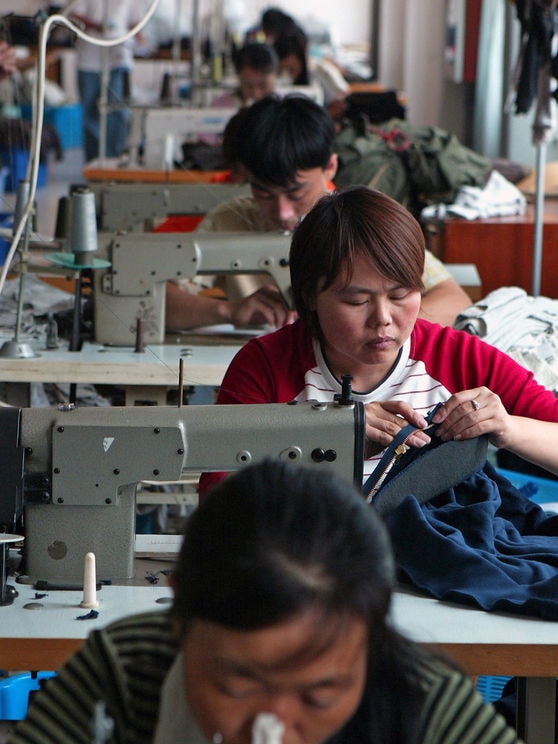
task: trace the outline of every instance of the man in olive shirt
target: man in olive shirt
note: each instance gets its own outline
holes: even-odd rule
[[[211,210],[198,227],[198,231],[292,231],[321,197],[334,188],[332,181],[337,169],[334,122],[324,109],[305,96],[269,96],[253,104],[245,113],[238,145],[238,159],[246,170],[253,195],[227,201]],[[265,275],[226,276],[226,300],[205,297],[195,293],[191,284],[167,283],[166,323],[168,328],[180,328],[232,321],[235,325],[248,325],[256,319],[276,327],[292,320],[292,314],[286,312],[276,289]],[[423,297],[421,314],[428,319],[446,325],[451,325],[458,313],[471,304],[468,296],[438,259],[426,250]]]

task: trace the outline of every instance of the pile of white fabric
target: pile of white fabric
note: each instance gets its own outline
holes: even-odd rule
[[[526,207],[526,199],[523,193],[513,184],[504,177],[499,171],[493,170],[490,175],[485,187],[464,186],[460,188],[453,204],[439,204],[427,207],[421,212],[423,219],[435,217],[442,219],[446,216],[455,216],[470,220],[500,216],[519,215],[524,214]]]
[[[455,320],[454,327],[478,336],[487,342],[507,353],[525,367],[531,370],[539,383],[552,390],[558,391],[558,300],[542,297],[529,296],[521,287],[502,287],[488,294],[481,300],[467,308]]]

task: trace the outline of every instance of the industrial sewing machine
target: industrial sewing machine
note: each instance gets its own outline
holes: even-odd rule
[[[134,143],[142,143],[142,165],[148,169],[173,169],[175,161],[182,161],[183,155],[181,148],[182,143],[196,140],[200,134],[213,135],[221,135],[230,119],[237,113],[237,108],[225,108],[209,107],[199,108],[182,106],[174,107],[132,107],[132,124],[129,138],[134,149]]]
[[[267,273],[279,289],[287,305],[291,306],[289,259],[290,233],[233,232],[229,233],[133,233],[121,235],[98,234],[98,256],[110,262],[109,268],[94,270],[94,308],[95,340],[101,344],[134,346],[139,318],[142,322],[143,342],[155,344],[163,343],[165,331],[165,285],[168,280],[194,279],[197,275]]]
[[[0,464],[3,488],[0,500],[0,528],[13,533],[23,513],[25,530],[24,563],[28,582],[70,583],[82,581],[84,554],[90,551],[96,554],[98,579],[127,580],[133,576],[135,525],[135,492],[139,481],[177,481],[187,472],[238,470],[245,465],[271,457],[306,466],[327,469],[358,485],[362,482],[364,443],[364,412],[362,404],[353,402],[348,384],[336,403],[317,402],[252,405],[169,407],[82,408],[69,410],[0,408]]]
[[[64,247],[65,238],[53,244],[67,249],[44,256],[55,266],[61,266],[73,272],[87,268],[93,271],[95,340],[103,345],[137,346],[138,321],[141,321],[142,343],[160,344],[164,342],[165,328],[165,291],[167,281],[191,280],[200,275],[233,274],[268,274],[279,290],[287,306],[291,307],[289,260],[290,232],[261,233],[255,232],[206,233],[202,232],[158,233],[96,233],[95,196],[87,188],[74,192],[66,219],[69,223],[69,243]],[[27,260],[18,269],[22,273],[38,269]]]

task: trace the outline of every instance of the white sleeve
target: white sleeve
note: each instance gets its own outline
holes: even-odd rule
[[[311,67],[311,75],[314,81],[318,83],[322,88],[324,93],[324,103],[326,105],[333,101],[345,97],[350,91],[349,85],[335,64],[325,59],[320,59],[312,62]]]

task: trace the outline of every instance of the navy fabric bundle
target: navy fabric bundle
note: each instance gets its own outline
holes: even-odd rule
[[[510,612],[558,621],[558,516],[550,516],[537,504],[533,502],[486,462],[484,467],[456,486],[422,505],[411,494],[386,517],[399,569],[403,579],[435,598],[476,606],[486,610]]]

